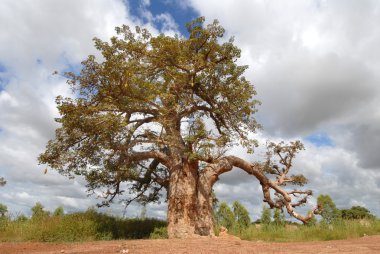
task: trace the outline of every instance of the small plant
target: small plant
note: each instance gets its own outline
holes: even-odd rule
[[[154,228],[153,232],[150,234],[149,238],[152,239],[166,239],[168,238],[168,234],[167,229],[166,227],[160,227],[158,228]]]

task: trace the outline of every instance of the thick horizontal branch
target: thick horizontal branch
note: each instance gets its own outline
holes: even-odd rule
[[[157,159],[159,162],[167,167],[171,167],[171,163],[169,158],[165,153],[158,151],[145,151],[141,152],[133,152],[132,154],[128,154],[128,155],[127,159],[132,162],[134,162],[146,160],[151,159]]]

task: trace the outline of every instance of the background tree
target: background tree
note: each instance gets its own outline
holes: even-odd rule
[[[336,221],[341,217],[339,209],[337,209],[335,204],[329,195],[319,195],[317,199],[318,206],[321,207],[322,212],[321,210],[322,221],[323,223],[330,224]]]
[[[306,223],[306,225],[311,227],[312,226],[316,226],[317,224],[317,219],[314,217]]]
[[[232,206],[233,207],[233,211],[236,223],[236,226],[239,231],[248,228],[251,223],[251,219],[247,210],[240,202],[236,201],[235,201]]]
[[[364,207],[358,206],[353,206],[349,209],[342,209],[341,211],[341,215],[343,219],[374,219],[375,217],[376,216],[372,215],[370,211]]]
[[[227,203],[223,201],[220,205],[219,208],[216,213],[216,220],[218,225],[223,226],[229,230],[229,231],[233,230],[236,223],[235,218],[235,216],[233,212],[230,208]]]
[[[264,225],[265,226],[269,225],[270,224],[272,220],[271,219],[272,216],[271,211],[269,208],[264,205],[263,204],[261,217],[260,219],[260,223]]]
[[[273,217],[273,221],[274,225],[279,226],[284,226],[285,224],[285,217],[281,210],[277,208],[274,211]]]
[[[31,208],[32,214],[32,215],[31,219],[35,220],[39,220],[43,218],[48,217],[50,213],[49,212],[44,210],[44,206],[39,202],[38,202]]]
[[[53,216],[57,217],[61,217],[64,216],[64,210],[62,206],[60,206],[56,208],[53,213]]]
[[[28,217],[23,214],[19,214],[15,219],[16,222],[24,222],[28,220]]]
[[[62,126],[56,130],[56,138],[48,142],[45,152],[39,156],[40,163],[46,164],[66,176],[85,175],[89,192],[101,189],[105,195],[103,205],[107,205],[127,190],[131,193],[121,200],[128,204],[133,201],[144,202],[155,202],[160,199],[162,190],[166,190],[168,206],[168,236],[182,238],[197,235],[213,235],[212,196],[212,187],[222,174],[238,167],[258,179],[262,187],[265,201],[272,208],[285,207],[289,214],[304,222],[313,217],[313,212],[304,217],[295,212],[294,208],[305,203],[311,191],[285,190],[285,185],[306,183],[305,178],[300,176],[288,176],[294,157],[303,147],[299,142],[270,144],[267,163],[253,163],[232,155],[225,155],[229,148],[239,143],[252,153],[257,141],[247,137],[259,127],[254,117],[258,102],[254,97],[256,92],[253,86],[243,75],[248,66],[236,65],[241,53],[232,40],[221,40],[225,31],[215,20],[212,24],[204,25],[204,18],[198,18],[187,25],[189,38],[161,36],[154,37],[145,29],[137,27],[135,33],[126,26],[116,28],[117,34],[108,43],[95,38],[95,46],[103,56],[98,60],[91,54],[82,64],[81,74],[65,73],[74,92],[73,98],[57,97],[56,101],[60,115],[56,120]],[[271,188],[276,195],[274,199],[271,195]],[[274,159],[279,156],[278,164]]]

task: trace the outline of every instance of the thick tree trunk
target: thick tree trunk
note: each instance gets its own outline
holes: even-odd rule
[[[213,228],[214,223],[212,203],[213,202],[212,195],[212,184],[209,179],[202,174],[198,179],[197,194],[198,200],[198,215],[196,227],[196,234],[203,236],[215,236]]]
[[[214,235],[213,230],[212,204],[211,187],[206,181],[200,179],[198,171],[198,163],[184,163],[182,169],[172,170],[170,177],[170,181],[168,197],[168,232],[169,238],[190,238],[194,237]]]

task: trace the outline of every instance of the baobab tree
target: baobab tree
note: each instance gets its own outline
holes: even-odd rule
[[[213,235],[212,202],[212,188],[219,176],[237,167],[257,179],[262,187],[264,199],[272,208],[286,209],[289,214],[305,223],[314,216],[315,210],[304,217],[295,212],[294,208],[305,203],[312,191],[284,190],[285,185],[294,184],[303,185],[307,179],[301,175],[288,177],[294,155],[303,148],[301,142],[268,144],[268,157],[266,161],[253,163],[226,153],[232,146],[239,144],[252,153],[258,141],[249,138],[249,134],[254,133],[259,126],[254,117],[258,102],[254,97],[256,92],[253,86],[243,75],[248,66],[240,66],[235,62],[241,55],[232,38],[224,43],[220,42],[225,30],[216,21],[205,26],[203,18],[198,18],[187,25],[188,37],[153,36],[145,29],[137,27],[134,33],[128,26],[116,27],[117,35],[108,42],[95,38],[95,46],[103,55],[98,59],[91,54],[83,63],[80,74],[66,73],[68,83],[72,88],[75,96],[71,98],[57,97],[56,101],[60,116],[56,121],[62,125],[56,131],[55,139],[49,141],[45,152],[39,156],[39,161],[67,176],[83,175],[86,179],[89,192],[102,191],[103,205],[108,205],[116,197],[128,191],[128,199],[118,198],[128,204],[134,200],[144,203],[158,201],[164,192],[168,203],[168,232],[170,238],[182,238]]]

